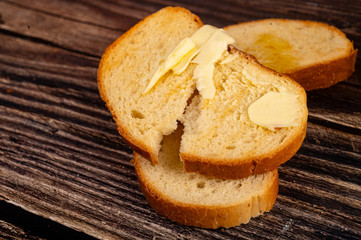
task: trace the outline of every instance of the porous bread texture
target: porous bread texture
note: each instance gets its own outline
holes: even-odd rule
[[[307,90],[311,90],[321,88],[326,88],[346,79],[353,73],[356,60],[357,52],[354,48],[352,42],[337,28],[323,23],[310,21],[282,19],[265,19],[249,22],[241,23],[225,27],[226,32],[235,39],[235,47],[256,57],[260,63],[277,71],[288,75],[303,86]]]
[[[148,161],[135,152],[135,168],[141,189],[150,205],[160,214],[172,220],[182,224],[206,228],[231,227],[236,226],[242,223],[247,223],[251,217],[256,217],[271,209],[276,199],[278,191],[278,174],[277,169],[264,174],[251,176],[240,180],[226,180],[211,178],[195,173],[188,173],[184,172],[182,163],[179,158],[179,147],[182,131],[180,127],[175,133],[164,137],[162,147],[159,154],[158,165],[153,165]]]
[[[214,77],[214,82],[216,89],[215,97],[211,100],[202,98],[199,94],[193,98],[181,120],[185,127],[180,148],[180,155],[187,172],[197,172],[209,176],[227,179],[239,179],[255,174],[261,174],[275,169],[281,164],[290,159],[297,151],[301,145],[306,133],[308,112],[306,102],[306,94],[302,87],[288,77],[279,74],[258,64],[254,58],[231,47],[230,53],[225,53],[221,62],[215,66]],[[295,126],[285,127],[273,131],[257,125],[250,120],[247,111],[250,105],[265,94],[272,91],[293,93],[297,96],[298,111],[295,117]]]
[[[180,76],[169,73],[162,77],[154,89],[145,94],[143,92],[152,76],[169,54],[181,40],[192,35],[203,24],[199,18],[185,9],[177,7],[167,7],[147,17],[124,34],[107,48],[101,60],[98,72],[98,82],[100,94],[111,112],[123,139],[135,150],[153,162],[157,163],[157,157],[163,135],[169,134],[177,128],[177,120],[182,114],[189,98],[195,89],[195,83],[192,77],[193,71],[191,66]]]

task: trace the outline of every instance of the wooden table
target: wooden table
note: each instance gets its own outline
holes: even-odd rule
[[[361,239],[361,60],[359,56],[355,72],[350,79],[328,89],[308,92],[309,119],[307,136],[302,147],[291,160],[279,168],[280,178],[279,196],[271,212],[252,220],[249,224],[229,229],[210,230],[178,225],[159,216],[148,205],[139,189],[131,161],[132,152],[119,136],[112,118],[99,96],[96,79],[97,68],[102,53],[111,42],[144,17],[167,5],[176,5],[186,7],[198,15],[206,23],[220,27],[238,22],[271,17],[315,20],[332,24],[344,31],[357,48],[361,50],[361,1],[268,1],[264,0],[248,1],[195,1],[183,0],[177,1],[155,0],[133,1],[90,1],[6,0],[0,2],[0,204],[0,238],[11,239],[85,239],[94,237],[102,239],[337,239]]]

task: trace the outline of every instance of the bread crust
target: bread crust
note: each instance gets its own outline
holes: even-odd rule
[[[304,68],[296,70],[292,72],[284,73],[296,81],[308,91],[323,88],[327,88],[336,84],[349,78],[355,70],[355,66],[358,50],[354,50],[352,47],[350,54],[338,59],[333,60]]]
[[[273,181],[270,181],[266,191],[259,196],[251,196],[246,200],[232,205],[216,206],[208,206],[192,204],[187,204],[170,199],[149,182],[142,171],[139,161],[139,155],[135,153],[134,164],[140,188],[149,204],[153,208],[161,215],[171,220],[181,224],[198,227],[215,229],[221,227],[227,228],[236,226],[240,224],[248,223],[251,217],[255,217],[271,210],[276,200],[278,192],[278,171],[273,169]],[[258,199],[258,204],[253,204],[254,197]]]
[[[133,137],[131,133],[117,117],[114,109],[111,105],[108,99],[106,91],[104,85],[104,75],[107,70],[113,65],[112,61],[109,57],[111,53],[118,45],[122,44],[122,41],[134,32],[147,21],[158,16],[167,11],[176,13],[179,12],[189,15],[190,18],[201,26],[204,25],[203,24],[199,17],[192,13],[186,9],[179,7],[165,7],[157,12],[146,17],[131,28],[117,39],[109,46],[107,48],[102,56],[99,66],[97,76],[97,81],[100,95],[109,110],[110,111],[117,126],[117,130],[124,140],[130,147],[136,151],[144,157],[149,160],[154,164],[157,164],[158,160],[158,154],[153,152],[150,147],[146,145],[140,140]]]
[[[308,91],[323,88],[327,88],[338,83],[338,82],[346,80],[350,77],[355,70],[355,66],[358,50],[354,48],[353,43],[350,41],[348,46],[349,50],[345,55],[335,59],[331,59],[317,64],[300,67],[293,70],[292,71],[282,72],[292,78]],[[296,22],[301,23],[307,25],[317,25],[335,32],[339,35],[341,35],[345,38],[347,38],[345,34],[337,28],[324,23],[312,21],[303,20],[279,19],[271,18],[269,19],[264,19],[247,22],[244,22],[224,27],[225,31],[228,28],[240,26],[247,24],[269,22]]]

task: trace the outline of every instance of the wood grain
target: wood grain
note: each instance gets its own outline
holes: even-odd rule
[[[20,207],[30,214],[38,215],[100,239],[316,239],[359,239],[361,232],[361,69],[359,55],[355,73],[349,79],[328,89],[308,92],[309,121],[306,140],[298,153],[289,161],[280,167],[280,192],[276,203],[271,212],[253,220],[248,224],[229,229],[208,230],[179,225],[161,217],[149,207],[139,189],[131,161],[132,157],[131,149],[124,143],[116,131],[116,127],[98,93],[96,74],[101,55],[108,45],[142,18],[167,5],[183,6],[198,14],[204,22],[221,27],[239,22],[269,17],[295,18],[321,21],[334,25],[344,31],[354,43],[356,48],[361,48],[361,1],[338,2],[321,0],[313,1],[244,1],[172,1],[160,0],[124,1],[56,1],[37,0],[0,1],[0,199],[11,205]],[[39,235],[30,236],[22,228],[7,221],[0,215],[0,239],[42,239]]]

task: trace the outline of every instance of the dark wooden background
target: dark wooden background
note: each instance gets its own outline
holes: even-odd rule
[[[119,136],[112,118],[99,97],[96,80],[97,67],[102,53],[111,42],[144,17],[165,6],[174,5],[186,7],[198,15],[206,23],[220,27],[238,22],[271,17],[315,20],[332,24],[344,31],[357,48],[361,50],[361,1],[331,1],[327,0],[309,1],[297,0],[273,1],[264,0],[248,1],[198,1],[192,0],[168,1],[164,0],[124,1],[81,0],[77,1],[22,0],[0,2],[0,239],[90,239],[94,237],[102,239],[336,239],[361,239],[361,60],[359,56],[355,72],[350,79],[328,89],[308,92],[309,119],[307,136],[299,152],[288,162],[280,167],[280,189],[276,204],[271,212],[253,220],[248,224],[229,229],[208,230],[178,225],[159,216],[148,205],[139,189],[131,160],[133,154]]]

